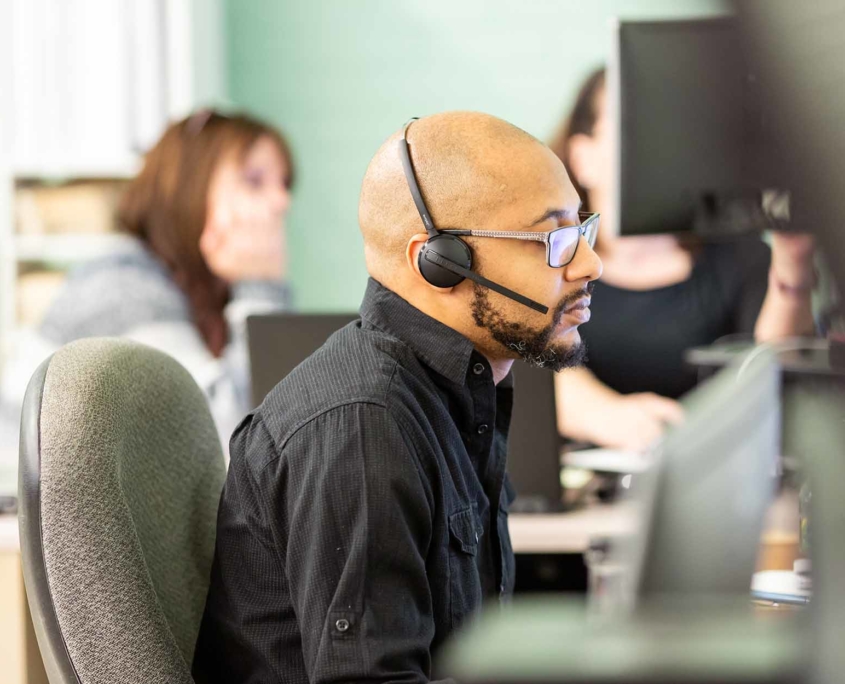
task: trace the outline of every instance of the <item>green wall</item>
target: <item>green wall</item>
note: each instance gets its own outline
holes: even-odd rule
[[[357,203],[360,183],[368,161],[385,138],[411,117],[452,109],[481,110],[501,117],[546,140],[555,132],[585,74],[605,60],[610,43],[611,18],[654,18],[703,15],[725,11],[721,0],[424,0],[226,0],[225,16],[228,92],[231,101],[282,127],[292,143],[300,174],[288,227],[292,279],[298,307],[303,310],[356,310],[366,282],[362,243],[357,225]]]

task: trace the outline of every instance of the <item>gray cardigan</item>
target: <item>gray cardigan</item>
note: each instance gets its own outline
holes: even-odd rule
[[[171,355],[189,370],[208,398],[224,447],[228,452],[228,439],[235,426],[250,408],[249,368],[245,336],[245,319],[248,314],[289,308],[290,289],[281,282],[240,282],[232,287],[232,299],[225,309],[225,316],[230,327],[230,341],[221,358],[213,358],[192,321],[190,305],[185,295],[172,279],[166,266],[138,240],[128,240],[125,249],[77,268],[70,273],[66,283],[49,309],[39,329],[22,333],[3,372],[0,399],[2,418],[6,429],[0,428],[0,472],[8,458],[14,458],[17,450],[17,427],[21,403],[30,376],[45,358],[66,343],[83,337],[102,336],[127,337],[160,349]]]

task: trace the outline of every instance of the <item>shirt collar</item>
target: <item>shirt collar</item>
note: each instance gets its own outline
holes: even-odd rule
[[[360,309],[360,316],[376,327],[396,337],[409,347],[426,365],[453,382],[463,385],[466,381],[471,356],[474,350],[473,344],[457,331],[430,317],[372,278],[369,278],[367,288]]]

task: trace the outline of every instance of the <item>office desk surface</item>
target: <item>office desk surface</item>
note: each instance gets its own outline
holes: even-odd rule
[[[592,538],[620,536],[634,532],[638,521],[636,508],[631,501],[610,504],[601,504],[570,512],[550,514],[510,514],[509,527],[513,549],[517,553],[585,553]],[[798,497],[794,490],[785,490],[779,494],[769,509],[764,527],[763,546],[760,562],[761,569],[790,569],[798,547]]]
[[[20,549],[17,517],[12,515],[0,515],[0,684],[47,684],[47,677],[42,665],[27,605],[20,559]]]
[[[601,504],[566,513],[538,514],[510,514],[509,519],[509,528],[514,553],[567,553],[580,554],[586,550],[592,538],[610,536],[617,536],[633,532],[637,521],[635,508],[629,502],[624,503]]]
[[[777,352],[778,363],[786,376],[791,377],[822,376],[833,377],[845,375],[845,368],[831,363],[829,341],[811,338],[806,340],[803,349],[790,349]],[[693,348],[687,351],[684,356],[685,361],[692,366],[714,369],[721,368],[755,347],[752,343],[732,343]]]

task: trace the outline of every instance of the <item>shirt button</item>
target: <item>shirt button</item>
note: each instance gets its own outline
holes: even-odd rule
[[[487,424],[482,424],[478,426],[477,430],[478,434],[484,434],[488,431],[489,427]]]
[[[484,371],[485,369],[483,364],[481,363],[476,363],[473,367],[473,372],[477,375],[481,375]]]
[[[348,620],[344,619],[338,619],[335,624],[335,626],[338,632],[343,633],[347,632],[350,628],[350,624]]]

